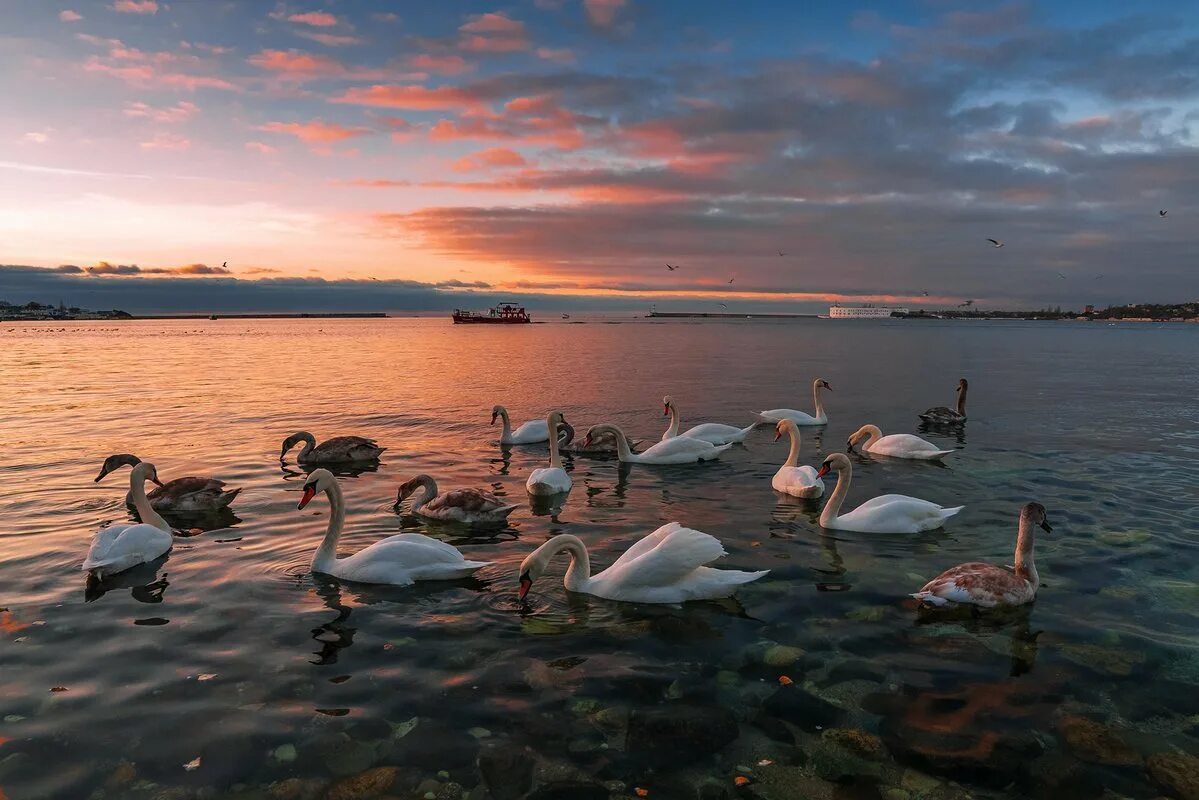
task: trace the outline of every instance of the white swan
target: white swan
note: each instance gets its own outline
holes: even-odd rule
[[[315,470],[308,476],[298,508],[303,510],[318,492],[325,492],[331,505],[329,524],[324,539],[314,555],[311,564],[312,570],[349,581],[406,586],[420,580],[448,580],[467,577],[490,562],[469,561],[453,546],[420,534],[402,534],[390,536],[346,558],[337,558],[337,546],[345,519],[344,501],[339,481],[324,468]]]
[[[567,552],[572,560],[564,576],[564,586],[568,591],[585,593],[612,600],[645,603],[680,603],[691,600],[716,599],[731,596],[739,586],[765,576],[769,570],[753,572],[715,569],[703,566],[727,554],[721,543],[708,534],[671,522],[636,542],[607,569],[592,577],[587,549],[581,540],[569,533],[555,536],[525,558],[520,567],[519,580],[519,597],[523,600],[535,580],[545,572],[550,561],[560,552]]]
[[[505,407],[501,405],[495,405],[492,410],[491,422],[493,426],[498,418],[502,419],[502,432],[499,440],[501,444],[533,444],[549,441],[549,430],[546,420],[532,420],[524,423],[512,431],[509,415]]]
[[[297,457],[297,462],[304,464],[321,464],[367,462],[378,458],[386,448],[379,447],[374,440],[358,436],[342,436],[329,439],[317,445],[315,438],[310,432],[300,431],[288,437],[283,441],[279,461],[283,461],[288,451],[301,441],[305,443]]]
[[[130,491],[133,503],[141,522],[134,524],[124,523],[107,526],[95,534],[82,567],[98,580],[154,560],[168,552],[174,544],[170,526],[152,507],[145,492],[144,483],[149,481],[161,487],[154,465],[144,461],[134,465],[130,475]]]
[[[694,426],[680,435],[679,430],[681,422],[680,414],[671,396],[663,397],[664,415],[671,416],[671,423],[662,436],[662,441],[681,436],[703,440],[715,445],[743,442],[748,435],[753,431],[757,423],[752,424],[744,428],[738,428],[728,425],[716,423],[707,423]]]
[[[824,506],[819,521],[823,528],[870,533],[914,533],[941,528],[946,520],[961,511],[965,506],[948,508],[920,499],[902,495],[889,494],[870,499],[846,515],[838,515],[852,479],[852,464],[844,454],[834,453],[826,458],[818,474],[821,478],[833,469],[838,473],[836,488]]]
[[[404,500],[423,488],[421,493],[415,497],[411,507],[411,512],[431,519],[469,524],[503,523],[518,506],[506,504],[494,494],[473,488],[458,488],[440,494],[434,478],[422,473],[407,481],[398,488],[394,510],[398,512]]]
[[[981,562],[972,562],[959,565],[943,572],[911,596],[937,606],[942,606],[951,602],[969,604],[986,607],[1023,605],[1034,601],[1039,585],[1039,578],[1034,559],[1035,524],[1047,532],[1053,532],[1047,520],[1045,508],[1040,503],[1030,502],[1022,507],[1019,519],[1019,530],[1015,554],[1014,567],[1010,569]]]
[[[613,434],[616,438],[618,459],[622,462],[648,464],[671,465],[696,463],[716,459],[721,453],[730,448],[732,444],[714,445],[709,442],[684,436],[677,437],[658,442],[641,453],[633,453],[627,443],[627,438],[617,425],[607,424],[593,426],[589,431],[584,441],[585,447],[593,439],[605,433]]]
[[[813,381],[812,388],[813,400],[815,412],[814,416],[798,410],[782,408],[757,412],[760,417],[769,422],[777,422],[782,419],[790,419],[800,426],[827,425],[828,419],[820,399],[820,390],[825,389],[831,391],[831,387],[826,380],[818,378]]]
[[[932,443],[920,437],[909,434],[894,434],[883,436],[880,429],[875,425],[867,424],[850,436],[847,444],[851,450],[862,439],[868,439],[862,447],[865,452],[899,458],[919,460],[938,460],[956,451],[954,450],[941,450]]]
[[[526,482],[526,490],[531,496],[551,496],[569,492],[572,487],[571,477],[563,468],[558,444],[559,426],[563,421],[561,412],[551,411],[545,422],[547,431],[553,431],[553,436],[548,438],[550,455],[549,466],[533,470]]]
[[[227,507],[240,492],[240,488],[227,490],[223,481],[208,477],[184,477],[174,479],[152,490],[147,496],[153,509],[162,513],[193,514],[215,511]],[[95,482],[101,481],[106,475],[123,466],[134,466],[142,461],[139,457],[129,454],[113,454],[105,460]],[[126,495],[126,503],[133,506],[133,494],[131,489]]]
[[[926,422],[935,424],[952,425],[963,423],[967,420],[966,411],[966,398],[968,390],[968,382],[965,378],[961,378],[955,391],[957,392],[956,410],[945,407],[934,407],[928,409],[918,416]]]
[[[806,499],[819,498],[824,494],[824,485],[815,468],[811,466],[798,466],[798,459],[801,447],[801,435],[798,427],[792,420],[784,419],[777,422],[775,438],[776,442],[786,431],[790,437],[790,451],[787,459],[773,477],[772,486],[775,490],[790,495]]]

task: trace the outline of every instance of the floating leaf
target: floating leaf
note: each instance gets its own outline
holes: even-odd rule
[[[636,795],[640,797],[647,797],[649,794],[649,790],[641,787],[636,787],[634,791],[635,791]]]
[[[352,677],[349,675],[340,675],[328,679],[330,683],[339,684],[347,681]]]
[[[214,673],[202,673],[197,676],[197,680],[202,682],[210,680],[218,676]]]
[[[350,709],[348,708],[316,708],[315,711],[321,714],[338,717],[349,715]]]
[[[64,686],[55,686],[57,687],[52,687],[50,691],[54,693],[68,692],[68,688]]]
[[[793,680],[785,675],[781,675],[778,679],[779,684],[784,686],[793,684]]]
[[[734,779],[734,784],[738,787],[742,787],[751,784],[751,779],[745,776],[738,775]]]
[[[774,762],[773,760],[764,758],[757,762],[757,766],[771,766]]]
[[[196,758],[182,765],[186,771],[192,771],[198,768],[201,764],[201,757],[197,756]]]

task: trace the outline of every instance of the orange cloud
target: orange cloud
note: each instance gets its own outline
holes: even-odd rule
[[[528,50],[531,46],[524,23],[510,18],[502,13],[485,13],[474,17],[459,28],[459,38],[458,45],[463,51],[483,53],[506,53]]]
[[[562,64],[573,64],[576,60],[574,52],[568,48],[556,48],[540,47],[534,53],[543,60],[552,61]]]
[[[155,14],[159,9],[158,3],[154,0],[115,0],[109,8],[114,11],[124,13],[147,14]]]
[[[265,155],[273,154],[277,152],[277,148],[258,141],[251,141],[244,144],[245,149]]]
[[[452,55],[419,54],[409,59],[407,64],[414,69],[442,74],[455,75],[471,70],[473,66],[460,56]]]
[[[60,21],[69,23],[73,22],[77,22],[83,19],[83,16],[72,10],[64,10],[59,13],[58,17]]]
[[[346,74],[346,68],[339,60],[328,56],[306,53],[292,49],[287,51],[266,49],[249,57],[248,62],[255,67],[278,74],[286,79],[297,80],[326,76],[339,76]]]
[[[607,28],[612,26],[619,11],[627,5],[627,0],[584,0],[583,6],[590,22],[597,27]]]
[[[485,149],[457,160],[453,165],[453,169],[458,172],[467,172],[488,169],[497,169],[526,166],[528,162],[520,153],[510,149],[497,147]]]
[[[308,12],[293,14],[287,17],[288,21],[315,27],[333,27],[338,25],[338,19],[332,14],[325,12]]]
[[[365,128],[352,128],[325,122],[321,120],[312,120],[305,123],[293,123],[273,122],[257,127],[258,130],[291,135],[304,142],[311,144],[328,144],[370,134],[372,130]]]
[[[378,107],[414,110],[434,110],[467,108],[480,105],[480,98],[468,91],[455,86],[444,86],[431,89],[420,85],[385,85],[377,84],[366,88],[352,88],[339,97],[332,98],[332,102]]]
[[[361,43],[362,40],[357,36],[308,31],[297,31],[296,34],[303,37],[331,47],[344,46]]]

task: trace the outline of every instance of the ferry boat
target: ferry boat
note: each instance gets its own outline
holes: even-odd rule
[[[905,308],[868,305],[860,306],[842,306],[835,304],[829,308],[828,319],[870,319],[889,318],[909,314],[909,309]]]
[[[486,313],[459,310],[455,308],[452,317],[454,324],[526,324],[532,321],[525,308],[510,302],[503,302],[492,308]]]

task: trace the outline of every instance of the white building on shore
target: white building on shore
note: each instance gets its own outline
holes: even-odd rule
[[[858,307],[852,306],[841,306],[835,304],[829,308],[828,317],[832,319],[868,319],[889,318],[895,314],[903,315],[910,313],[908,308],[897,308],[882,306],[867,305]]]

